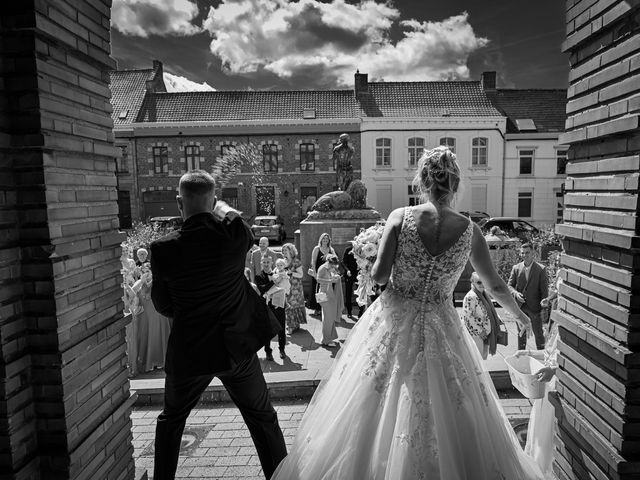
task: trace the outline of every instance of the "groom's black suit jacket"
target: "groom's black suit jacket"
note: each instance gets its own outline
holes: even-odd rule
[[[201,213],[188,218],[180,230],[173,232],[151,244],[151,265],[153,280],[151,295],[156,311],[173,319],[165,363],[165,372],[180,376],[216,374],[229,370],[233,363],[238,363],[252,356],[281,329],[279,324],[265,302],[253,289],[244,276],[244,265],[247,252],[253,243],[253,235],[247,224],[240,218],[219,220],[210,213]]]

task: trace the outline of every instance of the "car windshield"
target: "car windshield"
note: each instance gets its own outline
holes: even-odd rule
[[[517,230],[526,231],[532,231],[533,229],[534,228],[530,225],[524,222],[517,222],[515,223],[515,227]]]
[[[482,219],[478,222],[478,226],[482,227],[488,222],[488,218],[484,218]]]
[[[276,224],[276,220],[271,218],[257,218],[255,221],[255,225],[260,226],[272,226]]]

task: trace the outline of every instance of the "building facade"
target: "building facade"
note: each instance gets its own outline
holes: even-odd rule
[[[348,133],[356,154],[353,160],[354,178],[362,179],[368,189],[368,203],[386,216],[395,208],[420,201],[412,186],[418,161],[424,149],[447,144],[456,154],[462,170],[462,186],[454,204],[459,211],[480,211],[492,216],[519,216],[537,224],[555,223],[562,215],[562,185],[567,151],[556,140],[565,118],[566,91],[496,89],[496,72],[484,72],[480,81],[406,82],[369,82],[367,74],[355,73],[353,90],[306,91],[186,92],[167,93],[161,80],[162,64],[155,60],[153,69],[112,72],[114,132],[122,154],[118,162],[122,220],[129,210],[133,220],[147,220],[152,217],[179,215],[175,199],[178,179],[187,170],[197,168],[212,171],[231,147],[252,145],[253,158],[217,192],[219,197],[243,211],[247,219],[257,215],[281,215],[290,237],[318,197],[337,188],[332,150],[341,133]],[[527,102],[517,102],[523,94]]]

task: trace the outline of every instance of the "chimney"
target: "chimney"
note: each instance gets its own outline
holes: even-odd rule
[[[153,62],[153,69],[157,74],[159,71],[160,75],[162,75],[163,71],[163,63],[160,61],[156,59],[154,59]]]
[[[368,74],[364,73],[362,74],[358,71],[356,71],[355,76],[354,89],[356,97],[361,96],[359,95],[368,93]]]
[[[481,88],[485,91],[496,91],[496,76],[497,76],[495,71],[491,71],[489,72],[483,72],[481,75]]]

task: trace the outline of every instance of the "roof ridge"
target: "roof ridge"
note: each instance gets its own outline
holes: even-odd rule
[[[540,92],[544,91],[551,92],[549,91],[558,92],[567,92],[568,88],[534,88],[498,88],[495,92],[516,92],[531,91]]]
[[[152,72],[156,70],[152,68],[147,68],[149,69],[120,69],[110,70],[110,73],[124,73],[143,72]]]
[[[370,81],[369,85],[375,84],[376,85],[389,85],[404,84],[402,85],[411,84],[454,84],[458,83],[463,84],[469,84],[473,83],[478,84],[481,82],[478,80],[424,80],[422,81],[384,81],[380,82]]]
[[[153,92],[154,95],[162,95],[169,94],[173,95],[182,94],[206,94],[229,93],[271,93],[275,94],[290,93],[354,93],[353,90],[347,89],[333,89],[329,90],[221,90],[185,91],[163,92]]]

